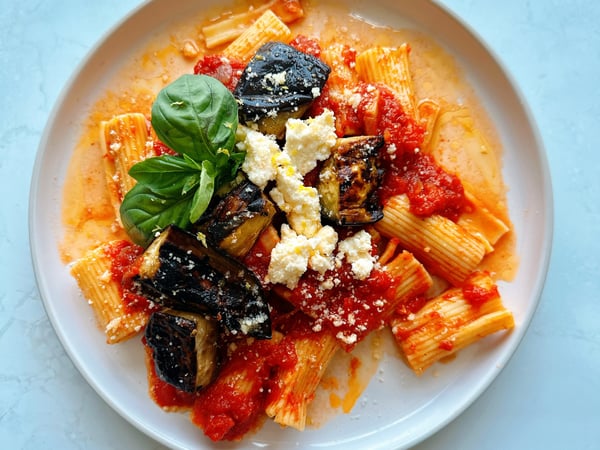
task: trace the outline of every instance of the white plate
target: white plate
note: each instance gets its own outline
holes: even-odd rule
[[[292,448],[331,448],[348,450],[352,448],[396,448],[414,445],[441,428],[464,410],[487,388],[507,362],[521,340],[536,308],[547,271],[552,235],[552,196],[547,163],[540,140],[525,104],[506,73],[491,53],[470,30],[449,12],[430,1],[420,1],[417,8],[412,0],[348,1],[357,15],[371,22],[398,27],[407,24],[430,35],[458,60],[496,126],[505,150],[504,173],[509,188],[509,208],[518,238],[517,249],[520,259],[520,269],[514,281],[501,287],[506,304],[515,313],[516,327],[512,333],[487,339],[462,352],[456,360],[437,369],[437,376],[425,375],[417,379],[397,358],[385,359],[379,375],[375,377],[351,414],[338,416],[319,429],[300,432],[282,429],[271,423],[245,441],[259,447]],[[53,111],[42,139],[34,170],[30,200],[30,239],[37,281],[49,317],[68,354],[91,386],[117,411],[139,429],[166,445],[176,448],[204,449],[214,447],[185,415],[164,413],[148,398],[143,357],[138,339],[116,346],[108,346],[95,326],[90,308],[80,299],[77,286],[60,259],[57,246],[61,238],[60,203],[63,182],[72,147],[77,143],[82,118],[118,65],[157,28],[200,8],[199,0],[156,0],[141,7],[112,31],[89,55],[66,87]],[[218,448],[240,448],[237,444],[225,444]],[[219,4],[218,0],[207,0],[202,5]]]

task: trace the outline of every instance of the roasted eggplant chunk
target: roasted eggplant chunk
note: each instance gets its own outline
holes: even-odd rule
[[[289,117],[301,117],[313,101],[320,93],[330,73],[330,68],[321,60],[311,55],[302,52],[286,44],[279,42],[269,42],[261,47],[245,69],[234,91],[234,95],[238,101],[240,118],[242,122],[256,122],[261,132],[281,137],[285,129],[285,123]]]
[[[210,320],[201,315],[177,311],[166,310],[154,312],[151,316],[147,325],[145,333],[146,344],[151,349],[156,372],[160,379],[186,392],[194,392],[208,385],[215,377],[218,365],[217,356],[217,326],[215,320]]]
[[[262,232],[271,222],[275,213],[275,208],[271,201],[266,197],[260,188],[251,182],[246,180],[231,191],[219,201],[211,213],[202,218],[197,228],[205,234],[208,243],[221,249],[231,255],[238,258],[247,254]]]
[[[253,337],[267,339],[271,337],[271,327],[269,307],[260,283],[256,276],[236,259],[220,251],[207,246],[193,234],[171,225],[163,231],[150,245],[143,254],[140,269],[136,281],[143,293],[157,303],[165,307],[207,315],[216,319],[233,334],[241,333]]]
[[[322,216],[327,221],[343,226],[362,225],[376,222],[383,217],[382,207],[379,201],[377,192],[383,173],[378,163],[378,153],[384,142],[383,136],[358,136],[338,139],[331,156],[324,164],[320,172],[317,187],[320,196]]]

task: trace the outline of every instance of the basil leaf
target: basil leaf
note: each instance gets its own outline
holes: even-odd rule
[[[198,221],[207,208],[209,204],[215,189],[215,182],[216,172],[213,164],[208,161],[203,161],[198,188],[195,193],[192,203],[190,213],[190,219],[191,223]]]
[[[172,224],[185,229],[190,226],[190,210],[195,190],[185,195],[165,196],[155,193],[149,185],[138,183],[126,194],[120,208],[121,221],[126,232],[134,242],[145,247],[151,242],[154,237],[155,233]]]
[[[179,156],[163,155],[161,156],[149,158],[133,165],[129,172],[129,174],[140,183],[146,185],[154,192],[163,196],[184,194],[193,187],[198,184],[198,176],[201,166],[191,159]]]
[[[153,238],[155,233],[172,224],[185,229],[198,220],[207,209],[215,191],[235,178],[245,156],[245,152],[238,151],[235,146],[235,135],[238,124],[237,102],[231,93],[219,80],[203,75],[184,75],[160,91],[152,107],[152,125],[159,139],[179,154],[177,155],[164,155],[147,159],[134,165],[129,173],[138,182],[125,196],[120,209],[121,220],[128,234],[134,242],[146,246]]]
[[[219,178],[219,185],[221,182],[225,183],[234,179],[239,169],[245,158],[246,154],[244,151],[236,151],[235,146],[234,149],[230,151],[223,149],[219,150],[215,158],[215,165]]]
[[[238,114],[237,103],[231,92],[219,81],[209,76],[185,74],[161,90],[152,108],[152,125],[158,136],[163,142],[177,152],[189,156],[196,161],[210,160],[214,162],[217,152],[221,149],[231,150],[235,142],[235,133],[238,123]]]

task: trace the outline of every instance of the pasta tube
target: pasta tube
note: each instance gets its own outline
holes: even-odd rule
[[[109,120],[100,122],[100,143],[103,154],[104,168],[110,197],[116,213],[116,217],[119,217],[119,208],[125,194],[137,183],[128,173],[131,167],[136,163],[148,157],[153,155],[152,140],[149,136],[148,126],[145,116],[140,113],[127,113],[116,116]]]
[[[292,338],[298,360],[297,364],[293,367],[279,371],[275,380],[281,388],[275,397],[271,398],[266,407],[266,413],[277,423],[300,430],[305,429],[308,406],[313,399],[317,388],[329,363],[339,347],[336,338],[328,332],[306,334],[296,338]]]
[[[504,307],[495,283],[487,273],[478,271],[463,286],[452,288],[432,299],[419,311],[404,318],[395,317],[391,322],[393,334],[409,365],[417,374],[422,374],[425,369],[437,361],[454,353],[491,333],[514,328],[514,319],[512,313]]]
[[[272,41],[279,41],[287,43],[291,40],[291,31],[282,20],[277,17],[271,10],[267,10],[249,27],[236,39],[223,50],[224,57],[234,58],[246,62],[250,60],[261,46],[266,43]]]
[[[371,83],[383,83],[395,91],[402,106],[405,113],[411,118],[416,119],[417,115],[416,97],[413,85],[409,62],[409,56],[410,48],[408,44],[404,43],[398,47],[373,47],[362,52],[356,58],[356,70],[362,80]]]
[[[384,265],[385,269],[396,278],[401,280],[396,289],[395,296],[395,301],[390,303],[390,313],[400,304],[407,300],[424,293],[432,286],[433,282],[431,277],[420,262],[410,253],[406,251],[402,251],[399,255]]]
[[[462,227],[448,219],[438,215],[422,218],[410,213],[408,198],[404,195],[399,195],[391,198],[383,208],[384,217],[374,226],[381,234],[390,238],[396,238],[404,248],[413,253],[432,272],[443,277],[451,283],[457,285],[463,282],[475,269],[482,260],[486,252],[486,245],[481,237],[475,236]]]
[[[467,186],[465,189],[465,196],[469,204],[469,206],[466,211],[462,213],[457,223],[474,234],[481,236],[484,242],[488,243],[486,250],[488,253],[493,251],[493,247],[500,239],[504,235],[509,231],[508,225],[488,209],[472,192]]]
[[[331,45],[322,49],[320,57],[331,69],[327,82],[328,95],[334,102],[338,106],[335,112],[336,118],[335,124],[338,137],[349,136],[354,136],[362,134],[361,124],[356,119],[356,108],[360,100],[360,96],[354,92],[354,88],[358,86],[360,80],[358,74],[355,69],[352,58],[348,58],[348,54],[353,51],[349,46],[337,43]]]
[[[121,284],[119,280],[114,279],[111,274],[111,268],[112,260],[108,253],[109,247],[121,241],[114,241],[95,248],[73,263],[71,267],[71,273],[76,280],[84,296],[93,310],[98,323],[106,335],[106,343],[113,344],[129,339],[134,336],[146,325],[149,315],[144,311],[127,312],[123,301]]]
[[[258,18],[265,12],[269,10],[273,11],[284,23],[290,23],[304,16],[304,11],[299,0],[273,0],[265,4],[242,13],[235,14],[202,27],[202,32],[204,36],[206,47],[212,49],[220,45],[233,41],[238,37]]]

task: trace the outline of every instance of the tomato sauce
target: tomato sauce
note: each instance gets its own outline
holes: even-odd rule
[[[321,48],[318,41],[315,39],[310,38],[304,35],[300,34],[293,39],[289,44],[291,46],[302,52],[309,54],[316,57],[319,57],[321,53]]]
[[[396,308],[395,313],[396,317],[402,320],[406,320],[412,314],[416,313],[427,303],[428,299],[424,295],[420,295],[411,298],[404,302]]]
[[[412,212],[420,216],[442,215],[456,221],[465,207],[464,189],[458,177],[445,171],[437,164],[432,156],[420,152],[419,147],[423,144],[424,128],[405,113],[393,92],[385,86],[360,83],[353,90],[361,97],[357,107],[349,102],[347,95],[341,97],[332,94],[328,83],[310,112],[317,114],[330,108],[336,116],[336,129],[340,138],[345,129],[368,135],[380,135],[384,137],[385,144],[380,153],[381,165],[386,168],[379,196],[383,202],[393,196],[403,194],[408,196]],[[345,64],[352,65],[357,53],[349,48],[345,55]]]
[[[267,249],[260,240],[260,238],[243,259],[243,264],[256,275],[263,285],[266,286],[266,281],[270,259],[270,253],[272,249]]]
[[[279,369],[294,368],[298,361],[293,343],[284,339],[278,343],[271,341],[254,341],[250,344],[241,344],[223,366],[218,379],[198,394],[191,413],[192,422],[201,427],[206,435],[213,441],[226,440],[239,440],[248,432],[255,429],[263,423],[265,405],[269,398],[280,394],[280,387],[274,380],[273,374]]]
[[[445,171],[437,165],[430,155],[419,152],[404,153],[397,161],[392,161],[385,173],[380,193],[381,198],[383,202],[395,195],[406,194],[409,199],[411,211],[417,215],[426,217],[435,214],[441,215],[455,221],[459,218],[466,205],[466,201],[462,184],[459,178]]]
[[[364,124],[364,133],[368,135],[383,135],[388,150],[383,155],[389,155],[389,159],[393,159],[394,155],[400,155],[405,152],[413,151],[422,145],[425,129],[410,116],[406,114],[396,96],[389,88],[379,84],[373,84],[361,83],[358,91],[362,99],[357,108],[359,118]]]
[[[218,55],[207,55],[199,59],[193,70],[194,74],[201,74],[210,76],[217,79],[223,83],[230,91],[234,90],[238,82],[245,67],[245,64],[238,60],[232,58],[228,58]]]
[[[134,284],[134,278],[139,272],[139,266],[141,262],[141,256],[143,252],[143,248],[130,242],[125,240],[121,240],[112,243],[106,246],[104,251],[111,258],[111,279],[117,282],[121,290],[121,295],[124,307],[126,312],[131,313],[141,311],[151,312],[159,307],[140,294]]]
[[[395,289],[400,281],[391,276],[387,271],[374,267],[369,276],[363,280],[359,280],[354,277],[350,265],[344,261],[340,266],[322,275],[310,269],[301,277],[295,289],[291,290],[278,286],[275,292],[308,316],[315,318],[311,332],[327,329],[335,333],[345,350],[349,351],[369,333],[380,328],[385,324],[393,310],[390,300],[395,297]],[[267,289],[271,288],[265,281],[267,276],[270,257],[270,249],[266,249],[259,240],[245,257],[243,263],[257,275]],[[341,231],[340,239],[345,236]]]
[[[442,340],[438,346],[441,349],[447,351],[452,351],[454,347],[454,341],[447,339],[449,340]]]
[[[473,306],[478,307],[482,305],[487,301],[491,299],[499,297],[499,292],[496,284],[488,286],[482,286],[467,282],[466,284],[462,286],[462,290],[464,298]]]
[[[349,265],[345,263],[338,269],[325,273],[324,280],[331,280],[335,288],[324,287],[321,275],[313,271],[308,271],[300,280],[296,288],[291,291],[286,297],[288,301],[311,317],[316,317],[314,330],[318,330],[322,327],[332,330],[343,347],[349,351],[369,333],[382,327],[390,316],[390,299],[394,299],[394,292],[398,282],[384,270],[374,268],[368,278],[364,280],[355,279]]]
[[[177,153],[169,147],[158,139],[155,139],[153,143],[153,149],[155,156],[170,155],[174,155]]]

